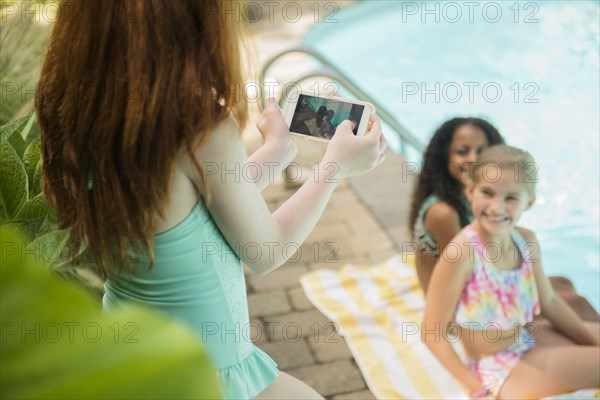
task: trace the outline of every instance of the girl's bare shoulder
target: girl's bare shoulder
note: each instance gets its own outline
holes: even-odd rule
[[[451,240],[461,229],[461,224],[458,212],[449,204],[443,201],[439,201],[431,206],[425,215],[424,222],[425,230],[431,234],[442,247]]]
[[[426,219],[434,223],[441,223],[455,220],[459,222],[459,215],[455,208],[448,203],[442,200],[435,203],[430,207],[426,214]]]
[[[196,160],[202,168],[210,171],[221,167],[221,162],[228,162],[244,160],[246,156],[245,149],[238,125],[234,118],[230,115],[218,124],[212,132],[207,133],[208,137],[202,140],[201,144],[192,150]],[[188,179],[199,182],[199,178],[194,168],[193,163],[185,147],[180,152],[177,159],[177,163],[184,172]]]

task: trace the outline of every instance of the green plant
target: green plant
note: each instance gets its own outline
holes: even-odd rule
[[[52,25],[56,18],[56,13],[58,9],[58,2],[53,0],[30,0],[8,1],[1,0],[0,5],[0,66],[0,82],[2,86],[2,94],[0,112],[0,125],[7,121],[11,121],[29,114],[33,108],[33,102],[36,85],[40,72]],[[36,125],[32,130],[39,135]]]
[[[23,224],[23,227],[30,236],[35,236],[40,230],[42,224],[46,219],[46,225],[56,221],[54,212],[45,200],[41,188],[41,175],[42,169],[41,148],[40,139],[27,139],[35,118],[32,114],[28,116],[7,124],[0,126],[0,166],[2,173],[0,177],[0,219],[17,222],[24,222],[37,221],[37,224]]]
[[[5,225],[0,227],[0,246],[2,250],[2,260],[0,270],[0,317],[2,328],[0,367],[0,398],[23,399],[206,399],[222,398],[216,377],[198,337],[184,324],[170,320],[154,311],[130,304],[104,315],[93,299],[79,288],[50,274],[46,264],[37,254],[25,252],[26,238],[17,228]]]
[[[70,234],[70,229],[58,229],[56,223],[56,215],[54,210],[47,202],[41,189],[41,179],[43,168],[40,139],[30,133],[35,123],[35,114],[30,115],[0,127],[0,225],[9,224],[16,226],[28,236],[27,250],[42,255],[55,271],[64,277],[81,283],[97,295],[102,293],[102,283],[95,273],[95,264],[85,261],[89,258],[84,249],[78,252],[66,252],[65,247]]]

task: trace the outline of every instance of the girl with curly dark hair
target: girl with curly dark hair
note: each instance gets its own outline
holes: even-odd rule
[[[465,195],[465,188],[471,171],[480,152],[486,147],[497,144],[504,144],[504,139],[493,125],[483,119],[471,117],[457,117],[444,122],[435,132],[426,149],[422,166],[412,197],[409,224],[413,240],[416,244],[415,263],[420,284],[425,293],[434,268],[442,251],[455,235],[472,220],[471,209]],[[550,277],[553,287],[584,320],[598,321],[600,316],[585,298],[577,294],[571,281],[563,277]]]

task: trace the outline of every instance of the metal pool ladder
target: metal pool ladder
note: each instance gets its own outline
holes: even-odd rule
[[[260,89],[262,90],[261,97],[264,107],[265,98],[265,81],[269,68],[278,60],[287,55],[294,53],[301,53],[307,55],[320,62],[321,66],[314,69],[303,74],[294,81],[299,84],[305,80],[325,77],[333,80],[340,84],[354,96],[359,99],[372,103],[377,108],[377,115],[386,124],[393,129],[400,140],[400,146],[399,150],[402,156],[406,157],[407,145],[411,146],[420,154],[424,153],[425,148],[424,144],[418,139],[389,112],[384,106],[368,95],[364,91],[323,56],[313,49],[307,46],[298,46],[290,48],[279,53],[270,59],[264,64],[261,75]],[[280,101],[287,96],[292,87],[288,86],[282,94]]]

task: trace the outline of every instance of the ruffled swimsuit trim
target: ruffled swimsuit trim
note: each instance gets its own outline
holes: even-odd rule
[[[240,363],[224,368],[216,370],[217,376],[221,384],[224,394],[224,399],[236,399],[245,400],[254,398],[275,380],[278,376],[277,364],[264,352],[254,345],[252,351]]]

